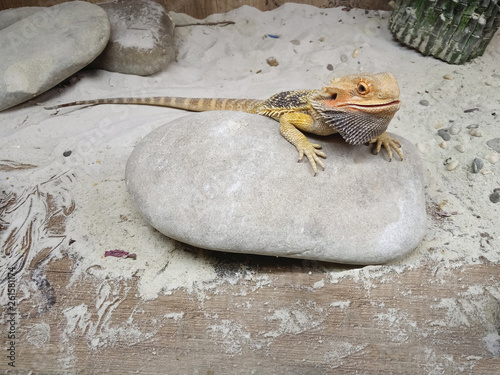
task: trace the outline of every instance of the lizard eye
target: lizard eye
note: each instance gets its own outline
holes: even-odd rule
[[[363,81],[360,81],[357,86],[357,90],[359,94],[364,95],[368,94],[371,90],[370,84],[367,83]]]
[[[333,93],[331,96],[331,100],[336,100],[337,96],[337,93]]]

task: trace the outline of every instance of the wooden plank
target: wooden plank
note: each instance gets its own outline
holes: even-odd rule
[[[201,19],[215,13],[224,13],[244,5],[252,6],[263,11],[275,9],[288,1],[276,0],[272,1],[264,0],[238,0],[234,1],[230,0],[201,0],[155,0],[164,6],[168,11],[172,11],[180,13],[185,13],[193,17]],[[327,8],[340,6],[345,7],[368,9],[390,10],[389,0],[301,0],[294,3],[308,4],[320,7]],[[26,6],[49,6],[67,1],[65,0],[53,0],[49,1],[43,0],[0,0],[0,10],[15,8]],[[104,2],[101,0],[85,0],[94,3]]]
[[[357,277],[345,277],[332,282],[333,266],[323,263],[203,252],[207,259],[217,262],[221,277],[226,278],[242,264],[248,264],[248,276],[236,284],[227,283],[212,290],[189,294],[184,289],[146,302],[137,293],[137,280],[101,280],[88,274],[70,284],[74,262],[66,257],[31,269],[31,276],[17,281],[24,291],[31,291],[19,304],[19,315],[17,319],[16,373],[53,373],[120,374],[135,373],[162,374],[330,374],[389,373],[405,374],[428,373],[441,367],[450,373],[492,374],[497,371],[500,361],[488,348],[485,338],[498,332],[500,320],[500,275],[497,264],[484,263],[454,269],[433,265],[399,271],[390,266],[364,268]],[[46,274],[46,283],[35,284],[33,280],[43,280]],[[3,357],[0,368],[9,369]]]

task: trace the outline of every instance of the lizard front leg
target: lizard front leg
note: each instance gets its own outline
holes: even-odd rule
[[[401,144],[398,140],[393,138],[385,132],[369,141],[369,144],[373,144],[376,143],[375,150],[375,154],[378,154],[382,146],[387,150],[390,162],[392,159],[392,154],[391,147],[398,154],[401,160],[403,160],[403,154],[401,150]]]
[[[312,167],[315,175],[317,174],[317,164],[324,169],[324,164],[318,157],[326,158],[326,154],[318,149],[321,149],[321,145],[311,143],[302,132],[297,129],[306,129],[313,125],[314,120],[311,116],[300,112],[292,112],[284,114],[280,118],[280,131],[283,137],[296,147],[299,153],[299,160],[300,162],[305,154]]]

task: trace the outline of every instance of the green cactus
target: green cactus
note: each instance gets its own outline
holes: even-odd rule
[[[400,42],[416,49],[425,55],[431,55],[453,64],[461,64],[483,54],[489,42],[500,25],[500,5],[498,0],[397,0],[395,4],[395,8],[389,20],[389,27],[395,38]]]

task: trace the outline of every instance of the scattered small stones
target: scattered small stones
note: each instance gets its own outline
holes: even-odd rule
[[[447,129],[441,129],[438,131],[438,135],[445,141],[449,141],[451,139],[451,135],[449,133]]]
[[[458,167],[459,163],[457,160],[452,160],[448,163],[447,164],[447,169],[448,171],[452,171],[456,169]]]
[[[279,65],[279,64],[276,58],[274,57],[271,57],[267,58],[266,62],[267,62],[269,66],[275,67]]]
[[[479,108],[475,107],[476,108],[472,108],[464,110],[464,113],[471,113],[477,111],[479,111]]]
[[[455,149],[461,153],[464,153],[465,151],[465,149],[463,145],[459,145],[455,146]]]
[[[447,147],[447,143],[446,141],[442,141],[439,145],[442,149],[446,149]]]
[[[487,145],[492,149],[498,153],[500,153],[500,138],[495,138],[486,142]]]
[[[427,151],[427,146],[426,144],[422,142],[418,142],[416,145],[418,150],[423,154],[425,154]]]
[[[478,129],[474,129],[476,128],[472,129],[469,132],[470,135],[476,137],[482,137],[482,132]]]
[[[486,160],[492,164],[496,164],[499,160],[500,159],[500,155],[498,153],[495,152],[487,154],[484,158]]]
[[[344,63],[348,61],[348,59],[349,59],[347,55],[343,54],[340,58],[341,62],[345,62]]]
[[[69,150],[64,152],[63,151],[63,156],[65,157],[69,157],[72,153],[73,152]]]
[[[496,203],[500,202],[500,189],[498,188],[496,188],[490,196],[490,200],[492,203]]]
[[[454,77],[450,74],[446,74],[442,77],[447,80],[452,80],[453,78]]]
[[[473,161],[472,165],[472,169],[473,173],[478,173],[482,169],[484,165],[483,161],[479,158],[475,158]]]
[[[334,68],[332,64],[328,64],[327,66],[327,70],[332,71],[334,70]]]
[[[449,133],[452,135],[456,135],[460,133],[462,129],[462,127],[461,126],[457,124],[453,124],[449,129]]]
[[[467,128],[468,129],[476,129],[480,126],[477,124],[470,124],[472,125],[468,125]]]
[[[360,50],[359,52],[359,49],[355,48],[352,54],[353,59],[354,58],[357,58],[359,54]]]
[[[425,99],[421,99],[423,100],[420,100],[419,104],[423,106],[429,106],[429,101]]]

